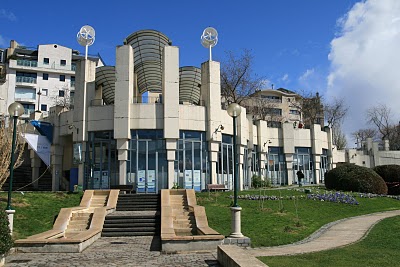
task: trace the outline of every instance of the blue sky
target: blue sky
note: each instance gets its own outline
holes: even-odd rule
[[[400,24],[397,19],[400,15],[400,0],[321,0],[207,1],[74,1],[56,2],[47,0],[37,1],[18,1],[2,0],[0,11],[0,47],[7,47],[10,40],[14,39],[26,46],[48,43],[55,43],[79,50],[83,53],[84,49],[77,44],[75,37],[81,26],[88,24],[96,29],[96,40],[89,50],[91,54],[100,53],[108,65],[114,65],[115,57],[115,46],[120,45],[129,34],[142,29],[156,29],[167,35],[180,50],[180,66],[191,65],[198,66],[208,59],[208,51],[200,45],[200,35],[207,26],[215,27],[219,33],[219,42],[213,50],[213,59],[218,60],[224,56],[224,51],[231,50],[239,52],[244,48],[252,49],[255,59],[254,71],[278,88],[282,87],[293,90],[319,92],[327,97],[345,97],[351,109],[345,124],[347,132],[366,126],[364,113],[366,109],[377,102],[386,103],[395,110],[398,104],[392,100],[400,96],[400,85],[397,81],[397,74],[393,70],[400,61],[396,52],[400,39]],[[381,91],[383,86],[391,89]],[[378,92],[379,97],[372,97]]]

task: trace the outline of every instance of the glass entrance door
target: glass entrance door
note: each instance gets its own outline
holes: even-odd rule
[[[136,193],[154,193],[158,192],[157,184],[157,180],[158,172],[156,171],[158,168],[158,153],[156,150],[155,143],[150,140],[137,140],[137,156]]]
[[[293,166],[293,174],[295,182],[299,183],[297,176],[297,171],[302,171],[304,175],[304,179],[302,181],[303,184],[313,184],[315,183],[314,179],[313,170],[313,164],[309,148],[296,148],[296,152],[298,152],[294,155]]]
[[[233,177],[234,173],[233,160],[233,144],[221,143],[220,146],[220,151],[218,161],[218,184],[224,184],[227,189],[231,190],[233,189]]]
[[[276,186],[279,185],[283,185],[287,184],[286,177],[286,163],[282,161],[280,161],[279,157],[280,156],[276,154],[274,155],[270,155],[269,154],[267,170],[268,168],[268,176],[271,180],[271,184]]]

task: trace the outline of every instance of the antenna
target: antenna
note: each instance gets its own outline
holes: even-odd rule
[[[212,27],[207,27],[203,32],[201,38],[201,43],[205,48],[209,48],[209,53],[210,53],[209,57],[210,59],[208,60],[212,61],[212,47],[213,47],[217,44],[218,40],[218,33],[216,29]]]
[[[88,50],[88,46],[90,46],[94,43],[95,39],[95,32],[94,28],[88,25],[83,25],[80,30],[77,34],[77,39],[78,43],[82,46],[85,46],[85,60],[87,60]]]

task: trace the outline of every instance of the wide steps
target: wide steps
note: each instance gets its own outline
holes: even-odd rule
[[[130,236],[154,236],[155,234],[155,233],[151,231],[149,232],[126,232],[121,235],[121,233],[117,232],[102,232],[102,237],[113,237]]]

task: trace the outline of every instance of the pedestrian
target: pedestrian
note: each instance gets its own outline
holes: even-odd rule
[[[298,172],[297,170],[297,174],[296,172],[298,179],[299,187],[302,186],[301,180],[304,178],[304,175],[302,171],[300,169]]]

